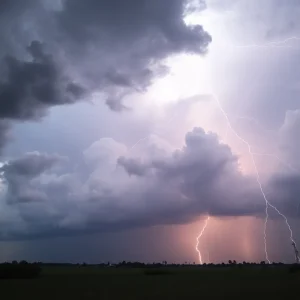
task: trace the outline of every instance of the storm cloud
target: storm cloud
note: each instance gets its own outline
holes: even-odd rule
[[[109,139],[99,141],[84,152],[85,162],[94,166],[84,180],[78,173],[51,172],[54,164],[65,162],[60,157],[36,153],[28,154],[19,159],[8,162],[1,167],[3,182],[8,188],[3,196],[6,205],[19,214],[23,223],[30,224],[31,229],[25,233],[21,231],[10,237],[19,236],[62,234],[76,232],[107,231],[115,228],[124,229],[134,227],[190,222],[201,214],[221,216],[260,215],[264,210],[263,202],[253,179],[243,176],[238,169],[237,157],[232,154],[229,147],[220,143],[216,135],[206,133],[199,127],[186,134],[185,146],[181,149],[161,156],[156,154],[154,157],[150,146],[147,156],[142,160],[124,155],[125,146]],[[37,217],[40,209],[44,216],[42,227]],[[8,228],[10,224],[6,224],[3,228]],[[159,145],[151,145],[155,147],[161,148]],[[163,154],[165,149],[161,149]],[[116,168],[117,163],[120,167]]]
[[[210,35],[200,26],[187,26],[183,19],[188,1],[180,0],[168,0],[158,1],[139,0],[122,1],[116,0],[112,1],[104,0],[99,1],[89,0],[84,2],[80,1],[65,1],[61,11],[57,14],[58,28],[60,28],[59,37],[75,61],[83,55],[87,55],[91,58],[80,65],[81,71],[90,81],[90,87],[103,89],[107,94],[106,102],[112,110],[120,111],[126,107],[120,103],[126,93],[143,92],[151,83],[154,78],[165,75],[167,71],[164,60],[173,55],[184,53],[205,54],[211,39]],[[97,60],[97,64],[91,63]]]
[[[122,103],[125,96],[133,93],[145,91],[155,77],[164,75],[168,72],[163,60],[175,54],[188,53],[205,54],[212,37],[200,26],[187,26],[183,20],[187,2],[183,0],[145,1],[89,1],[65,1],[52,3],[45,1],[27,1],[21,4],[14,1],[6,1],[1,4],[1,19],[4,23],[1,29],[3,48],[1,53],[2,67],[0,82],[0,118],[19,121],[40,119],[51,106],[70,104],[88,98],[96,91],[105,95],[103,100],[114,111],[126,110],[127,106]],[[2,145],[6,139],[1,138]],[[1,135],[6,136],[4,131]]]
[[[1,101],[0,118],[3,119],[26,120],[36,119],[40,117],[44,114],[46,109],[52,106],[73,103],[84,95],[84,88],[63,77],[61,72],[51,56],[44,53],[43,48],[41,43],[37,41],[33,41],[27,49],[28,52],[31,57],[31,61],[21,61],[9,56],[5,57],[3,62],[4,76],[0,84],[0,103]]]

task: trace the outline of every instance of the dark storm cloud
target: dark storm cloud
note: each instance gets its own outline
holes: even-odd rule
[[[107,0],[70,1],[66,0],[62,9],[57,16],[60,38],[62,42],[75,59],[84,55],[88,55],[95,61],[91,64],[87,61],[82,63],[80,67],[85,76],[90,79],[91,84],[103,89],[110,88],[108,98],[114,101],[108,99],[107,103],[111,109],[119,111],[126,106],[117,105],[117,101],[122,101],[122,97],[116,97],[115,94],[120,95],[120,91],[143,91],[150,85],[153,78],[166,74],[166,69],[163,65],[163,60],[169,56],[186,52],[200,54],[206,53],[207,47],[211,40],[209,34],[200,26],[187,26],[183,20],[187,1],[181,0],[144,0],[140,1],[136,0],[125,1],[115,0],[111,1]]]
[[[27,154],[22,157],[8,162],[3,165],[0,169],[1,176],[3,180],[6,184],[8,189],[7,192],[7,202],[12,203],[24,202],[39,201],[47,198],[45,192],[40,189],[36,186],[32,180],[52,168],[57,164],[61,162],[66,159],[57,155],[50,155],[37,152],[33,152]]]
[[[152,155],[153,147],[161,147],[157,145],[150,145],[143,153],[144,159],[123,156],[124,146],[112,140],[103,139],[84,152],[86,163],[92,162],[93,169],[85,179],[75,173],[59,174],[51,169],[54,163],[61,161],[55,156],[47,156],[36,153],[33,160],[32,154],[8,163],[2,167],[2,176],[7,187],[6,193],[2,193],[2,205],[6,205],[6,211],[17,214],[20,222],[26,224],[27,231],[18,230],[10,233],[10,238],[19,238],[50,235],[75,234],[87,232],[106,231],[163,224],[187,223],[202,214],[221,216],[259,215],[264,212],[264,203],[259,194],[255,181],[242,175],[239,171],[237,161],[227,146],[220,144],[216,136],[212,134],[206,134],[201,128],[196,128],[186,135],[186,146],[168,155]],[[11,220],[1,225],[3,230],[9,228]],[[117,162],[122,168],[116,168]]]
[[[175,189],[186,200],[186,204],[179,208],[176,215],[180,218],[181,213],[187,216],[199,213],[208,213],[212,215],[243,215],[259,213],[262,207],[258,201],[259,196],[256,191],[255,184],[251,178],[244,177],[238,170],[237,157],[234,156],[228,146],[220,144],[216,135],[212,134],[207,134],[200,128],[196,128],[187,134],[185,142],[186,146],[181,149],[174,152],[171,157],[151,160],[146,163],[141,163],[137,160],[121,158],[121,164],[130,175],[145,176],[147,181],[154,176],[157,186],[155,190]],[[231,190],[230,187],[234,182],[240,185],[235,189]],[[173,207],[177,206],[176,202]]]
[[[31,57],[30,61],[21,61],[13,57],[7,56],[4,60],[4,75],[0,83],[0,101],[1,105],[0,112],[0,118],[5,119],[28,120],[37,118],[43,115],[46,109],[52,106],[73,103],[84,95],[84,90],[82,87],[62,76],[62,72],[55,63],[50,55],[45,54],[41,43],[37,41],[33,41],[27,49]]]
[[[37,152],[33,152],[24,155],[23,157],[10,161],[3,165],[0,169],[3,173],[5,178],[21,177],[30,178],[39,175],[45,171],[49,169],[56,163],[60,162],[63,158],[57,155],[52,155],[44,154]]]
[[[0,119],[29,120],[40,118],[53,106],[73,103],[96,91],[106,94],[105,102],[111,110],[118,111],[129,110],[123,102],[124,97],[134,92],[143,92],[151,83],[153,78],[167,74],[167,69],[163,64],[164,59],[172,55],[188,52],[199,54],[205,54],[212,37],[199,26],[187,27],[183,20],[187,2],[183,0],[140,1],[136,0],[125,1],[113,0],[63,1],[62,3],[46,1],[30,0],[26,1],[1,1],[0,26],[2,71],[0,81]],[[6,134],[2,125],[1,137]],[[0,144],[4,143],[3,137]]]
[[[160,58],[174,52],[188,51],[198,53],[206,52],[206,48],[211,39],[201,26],[187,27],[184,22],[183,18],[187,1],[181,0],[156,0],[152,1],[146,0],[139,1],[135,0],[122,1],[118,0],[89,0],[85,1],[75,0],[66,0],[62,11],[59,16],[61,25],[68,37],[81,42],[92,43],[100,39],[106,39],[107,43],[104,47],[109,47],[112,45],[133,45],[144,44],[142,49],[136,49],[145,51],[140,52],[136,59],[144,55],[150,58]],[[127,51],[129,49],[119,49]]]
[[[0,121],[2,118],[0,129],[0,146],[4,146],[6,139],[7,131],[9,127],[8,122],[3,120],[14,120],[18,121],[31,120],[36,120],[45,115],[49,107],[73,103],[81,99],[85,93],[85,89],[65,76],[60,66],[56,63],[51,55],[46,54],[41,43],[37,41],[33,41],[27,48],[28,55],[30,56],[30,60],[20,60],[7,54],[2,60],[2,69],[0,81]]]

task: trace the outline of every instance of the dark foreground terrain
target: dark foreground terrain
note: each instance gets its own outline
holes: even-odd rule
[[[185,266],[177,267],[143,268],[144,269],[123,267],[76,266],[42,265],[40,274],[37,278],[19,279],[4,279],[0,280],[1,299],[39,299],[43,300],[52,299],[131,299],[206,299],[261,299],[285,299],[289,297],[298,299],[300,283],[300,271],[290,272],[290,266],[254,266],[240,267],[236,266],[216,267]]]

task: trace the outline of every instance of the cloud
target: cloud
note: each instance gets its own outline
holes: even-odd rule
[[[287,111],[285,117],[284,123],[279,130],[279,149],[283,157],[287,162],[300,170],[299,156],[300,142],[299,138],[300,134],[300,110],[296,110],[292,111]]]
[[[40,154],[41,153],[29,154],[19,159],[13,160],[1,168],[7,189],[2,198],[6,206],[6,211],[10,210],[19,215],[28,231],[20,230],[11,234],[10,239],[52,235],[75,234],[86,232],[105,231],[162,224],[184,223],[192,221],[201,214],[208,214],[222,216],[258,215],[264,212],[264,203],[260,197],[255,181],[242,175],[239,170],[237,159],[226,145],[220,144],[215,134],[208,134],[198,127],[187,134],[184,148],[171,152],[162,143],[148,146],[143,152],[143,158],[129,152],[125,146],[111,139],[102,139],[84,152],[85,162],[88,166],[89,172],[86,176],[82,176],[82,171],[67,173],[59,173],[53,169],[53,165],[61,161],[60,157]],[[8,221],[1,229],[4,233],[9,226]],[[153,155],[153,148],[162,149]]]
[[[27,49],[32,59],[29,61],[20,61],[13,57],[8,56],[4,59],[5,77],[0,83],[0,99],[1,105],[0,114],[0,118],[7,119],[28,120],[38,118],[43,115],[46,109],[52,106],[73,103],[82,97],[84,93],[83,87],[63,77],[62,72],[55,63],[50,55],[45,54],[41,43],[37,41],[33,41]]]
[[[73,103],[82,99],[86,93],[85,88],[75,82],[68,77],[51,55],[45,53],[43,45],[38,41],[32,41],[27,48],[27,53],[31,58],[28,60],[20,60],[10,55],[6,55],[2,60],[2,74],[0,82],[0,100],[1,104],[0,113],[0,148],[4,146],[7,140],[6,136],[12,122],[10,121],[19,121],[38,120],[45,115],[48,109],[53,106],[69,104]]]
[[[78,58],[84,55],[90,58],[80,64],[81,70],[90,81],[90,84],[104,90],[108,93],[107,103],[111,109],[119,111],[125,108],[122,104],[117,105],[116,101],[122,101],[121,93],[128,92],[143,91],[150,85],[153,77],[165,75],[168,70],[163,65],[166,58],[170,56],[182,53],[187,53],[205,54],[211,39],[210,35],[200,26],[187,26],[183,19],[185,12],[187,1],[181,0],[156,0],[152,1],[146,0],[131,0],[126,2],[118,0],[111,1],[105,0],[71,1],[67,0],[56,17],[60,31],[60,38],[64,46],[69,51],[71,59],[78,63]]]
[[[130,109],[122,101],[129,94],[144,92],[155,77],[164,76],[168,71],[163,61],[170,56],[188,52],[201,55],[206,53],[212,37],[200,26],[188,26],[182,21],[188,4],[185,0],[125,1],[118,0],[110,1],[106,0],[70,1],[57,2],[30,0],[21,4],[16,1],[7,1],[1,2],[0,36],[2,41],[0,55],[2,71],[0,83],[0,119],[19,121],[38,120],[46,114],[48,109],[54,106],[74,103],[86,98],[96,92],[101,92],[105,102],[111,110],[119,112]],[[6,125],[1,127],[1,137],[6,136]],[[1,138],[1,145],[6,140]]]
[[[127,173],[131,176],[131,175],[142,176],[146,175],[147,171],[147,170],[149,167],[138,160],[133,159],[131,158],[127,158],[123,156],[121,156],[120,158],[119,156],[117,163],[125,169]]]
[[[8,139],[9,125],[9,123],[5,121],[1,120],[0,121],[0,149],[2,149],[2,148],[6,143]]]
[[[36,177],[41,176],[44,172],[48,171],[52,168],[57,164],[62,162],[64,158],[57,155],[50,155],[37,152],[26,153],[23,157],[10,161],[6,162],[0,169],[1,176],[3,181],[7,186],[7,202],[12,203],[38,201],[46,200],[47,197],[44,191],[40,189],[35,185],[34,180]]]

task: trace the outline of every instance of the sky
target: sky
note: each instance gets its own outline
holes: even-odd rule
[[[300,242],[300,142],[300,74],[298,69],[300,45],[300,3],[296,0],[86,0],[7,0],[0,3],[1,72],[0,86],[0,261],[21,260],[55,262],[85,262],[89,263],[129,261],[207,262],[240,261],[295,261],[291,241]],[[199,238],[208,217],[207,227]]]

